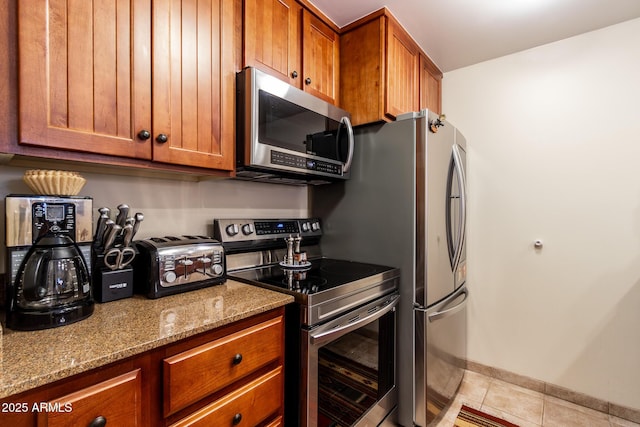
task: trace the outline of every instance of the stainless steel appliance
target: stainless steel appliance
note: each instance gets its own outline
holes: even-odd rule
[[[328,256],[345,258],[374,263],[383,262],[401,269],[399,316],[399,391],[398,422],[404,426],[432,424],[454,396],[463,376],[466,363],[466,302],[469,294],[466,285],[466,192],[465,187],[466,141],[460,132],[441,117],[426,111],[403,116],[393,123],[369,125],[358,129],[355,136],[356,146],[351,179],[343,184],[313,188],[311,199],[312,213],[324,219],[323,253]]]
[[[237,166],[236,177],[242,179],[292,184],[320,184],[348,178],[353,152],[353,134],[349,113],[337,107],[254,68],[249,67],[237,74]]]
[[[286,306],[285,405],[285,425],[309,427],[322,426],[368,426],[381,424],[396,406],[395,348],[397,291],[399,278],[399,270],[384,266],[322,257],[321,245],[322,227],[319,219],[255,220],[243,220],[231,219],[214,221],[214,237],[222,241],[226,249],[229,277],[248,283],[293,295],[296,303]],[[291,238],[295,241],[293,258],[289,257],[287,245]]]
[[[91,315],[94,309],[89,268],[85,256],[90,256],[92,213],[92,199],[87,197],[30,196],[10,195],[5,197],[6,217],[6,235],[8,272],[6,321],[8,329],[35,330],[61,326],[81,320]]]
[[[226,268],[224,247],[217,241],[205,236],[187,236],[178,236],[154,237],[134,242],[138,253],[134,260],[134,291],[145,295],[150,298],[158,298],[223,283],[226,279]]]

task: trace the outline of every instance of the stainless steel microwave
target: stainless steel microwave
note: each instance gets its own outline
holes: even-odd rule
[[[240,179],[295,184],[320,184],[347,179],[353,156],[354,144],[353,132],[349,113],[335,106],[252,67],[248,67],[237,74],[237,146],[236,177]]]

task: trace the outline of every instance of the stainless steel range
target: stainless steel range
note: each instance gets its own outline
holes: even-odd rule
[[[265,220],[222,219],[214,221],[214,237],[223,244],[226,254],[228,277],[258,286],[293,295],[296,303],[286,306],[285,405],[285,426],[360,426],[379,425],[389,418],[397,404],[395,361],[396,337],[396,310],[398,299],[399,269],[383,266],[322,257],[321,244],[322,227],[319,219],[269,219]]]

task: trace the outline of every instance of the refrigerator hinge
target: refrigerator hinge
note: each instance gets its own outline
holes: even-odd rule
[[[416,303],[413,304],[413,308],[415,311],[426,312],[427,310],[427,308],[423,306]]]

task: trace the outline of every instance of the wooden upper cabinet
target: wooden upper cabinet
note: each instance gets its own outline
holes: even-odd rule
[[[19,2],[19,142],[23,144],[148,160],[173,164],[232,171],[234,162],[235,42],[235,0],[51,0]]]
[[[388,11],[384,8],[344,28],[341,37],[341,52],[340,63],[341,67],[340,90],[341,107],[350,112],[353,125],[369,123],[383,120],[388,121],[393,120],[400,114],[427,108],[440,112],[440,82],[443,75],[421,50],[417,44]]]
[[[161,162],[218,169],[232,170],[234,166],[234,107],[235,103],[234,34],[234,0],[153,0],[153,7],[153,145],[153,159]]]
[[[424,53],[420,53],[420,102],[419,109],[427,109],[439,114],[441,113],[441,91],[442,73]]]
[[[338,34],[327,25],[305,9],[303,15],[303,64],[304,90],[329,102],[338,105],[339,99],[340,53],[340,40]]]
[[[385,114],[393,118],[400,114],[418,110],[419,98],[418,86],[419,82],[419,49],[417,45],[400,25],[393,19],[387,19],[387,32],[386,41],[387,45],[386,66],[386,105]]]
[[[244,50],[243,57],[245,66],[252,66],[299,87],[302,80],[301,45],[301,20],[302,6],[294,0],[245,0],[244,9]]]
[[[340,71],[340,41],[338,33],[294,0],[245,0],[243,30],[244,40],[243,65],[255,67],[296,87],[337,105],[339,94],[338,88]]]
[[[53,0],[45,2],[18,2],[19,56],[19,142],[23,144],[147,159],[151,159],[151,143],[137,138],[138,131],[151,127],[151,63],[150,0],[107,0],[96,2],[80,0]]]

